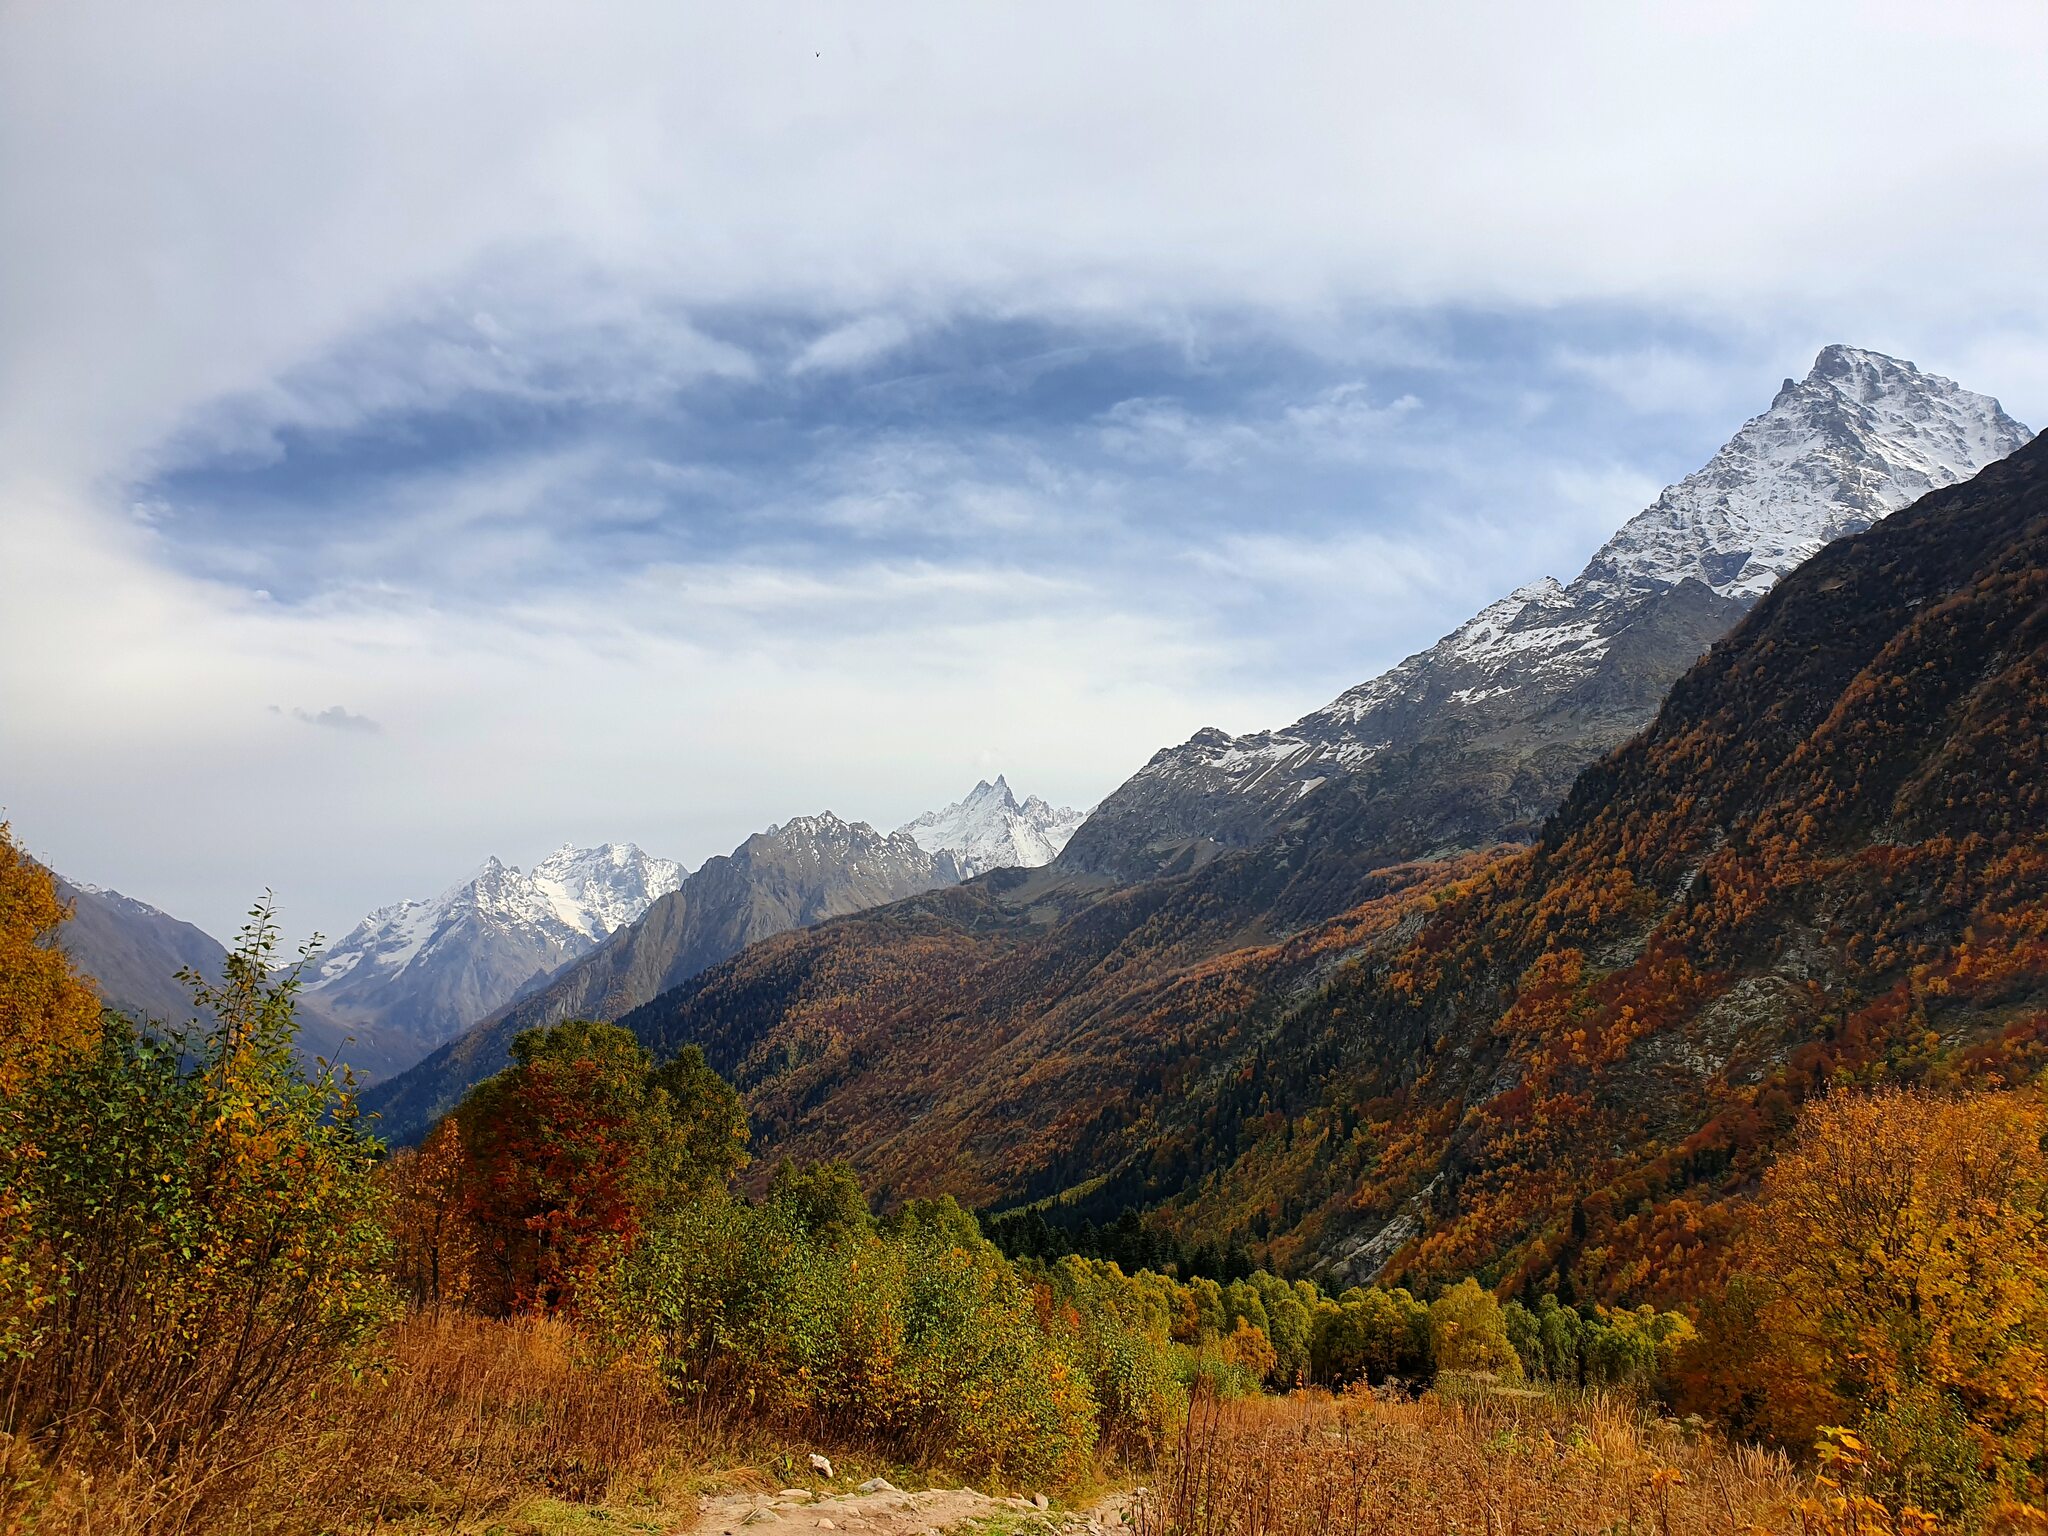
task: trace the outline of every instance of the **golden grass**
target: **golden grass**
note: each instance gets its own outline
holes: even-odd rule
[[[235,1426],[199,1459],[154,1476],[115,1446],[51,1476],[18,1446],[0,1445],[0,1530],[51,1536],[170,1536],[201,1532],[230,1536],[489,1531],[516,1536],[575,1530],[597,1509],[606,1530],[668,1529],[686,1520],[695,1507],[695,1481],[705,1467],[730,1462],[731,1442],[718,1428],[678,1416],[646,1373],[627,1368],[602,1369],[581,1356],[574,1331],[557,1321],[502,1323],[446,1315],[414,1317],[394,1331],[387,1370],[359,1384],[339,1383],[272,1421]]]
[[[1237,1403],[1198,1400],[1183,1435],[1135,1512],[1136,1536],[1364,1536],[1368,1533],[1479,1533],[1484,1536],[1563,1532],[1600,1536],[1735,1536],[1808,1530],[1796,1505],[1814,1490],[1781,1456],[1749,1448],[1728,1448],[1652,1419],[1618,1398],[1568,1404],[1539,1394],[1440,1396],[1384,1403],[1361,1391],[1336,1399],[1320,1392]]]

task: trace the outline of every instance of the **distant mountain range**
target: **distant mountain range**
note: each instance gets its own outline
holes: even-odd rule
[[[1041,864],[1054,857],[1083,815],[1033,796],[1020,803],[1000,776],[954,804],[921,816],[887,837],[827,814],[773,826],[692,876],[683,864],[649,855],[630,842],[562,848],[525,872],[494,857],[435,898],[403,900],[370,913],[347,936],[312,958],[300,996],[301,1044],[306,1054],[346,1060],[367,1081],[389,1078],[455,1035],[534,992],[637,924],[655,905],[693,880],[688,900],[664,910],[664,924],[614,950],[599,966],[546,995],[584,999],[598,1010],[607,991],[636,1004],[650,996],[639,970],[673,981],[761,936],[1003,866]],[[205,932],[128,896],[59,878],[74,911],[61,940],[112,1004],[138,1016],[176,1022],[190,1016],[190,997],[173,976],[187,966],[216,977],[226,950]],[[596,993],[581,992],[600,974],[608,979]]]
[[[927,851],[906,830],[884,835],[864,823],[847,823],[828,813],[794,819],[753,835],[727,856],[714,858],[648,907],[645,913],[538,987],[526,992],[366,1096],[366,1106],[383,1117],[382,1133],[402,1141],[425,1129],[471,1086],[504,1065],[512,1037],[522,1029],[574,1017],[614,1018],[759,940],[791,929],[958,882],[960,869],[951,850]]]

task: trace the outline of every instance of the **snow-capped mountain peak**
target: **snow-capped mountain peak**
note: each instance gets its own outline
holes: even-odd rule
[[[1001,774],[994,782],[981,781],[960,801],[917,817],[897,830],[929,853],[950,852],[966,879],[996,868],[1037,867],[1052,861],[1086,817],[1087,812],[1052,805],[1034,794],[1020,803]]]
[[[606,843],[590,849],[578,849],[567,843],[534,867],[530,882],[546,895],[559,918],[595,940],[637,919],[656,898],[678,888],[688,871],[682,863],[650,856],[631,843]]]
[[[1831,540],[1863,529],[1936,489],[1957,483],[2024,445],[2032,434],[2003,411],[1998,401],[1879,353],[1834,344],[1822,350],[1804,381],[1786,380],[1768,410],[1746,423],[1701,469],[1668,489],[1601,548],[1573,586],[1601,598],[1638,595],[1692,577],[1726,596],[1751,601]]]
[[[675,861],[651,857],[634,845],[609,843],[585,850],[566,845],[526,872],[492,855],[462,880],[430,899],[408,899],[377,909],[314,961],[306,987],[339,1011],[398,1025],[426,1040],[439,1039],[510,999],[518,990],[642,915],[654,900],[679,886],[687,870]]]
[[[1743,425],[1709,460],[1620,528],[1569,585],[1545,577],[1489,605],[1438,642],[1284,729],[1234,737],[1212,728],[1159,753],[1100,806],[1061,860],[1081,869],[1135,878],[1195,845],[1210,848],[1259,841],[1289,816],[1296,801],[1402,747],[1430,739],[1463,756],[1475,742],[1525,768],[1517,753],[1550,742],[1530,787],[1582,764],[1649,720],[1665,686],[1776,581],[1834,539],[1862,530],[1932,490],[1958,483],[2023,446],[2032,435],[1993,399],[1879,353],[1839,345],[1823,348],[1804,380],[1787,380],[1766,410]],[[1402,793],[1426,799],[1420,780]]]

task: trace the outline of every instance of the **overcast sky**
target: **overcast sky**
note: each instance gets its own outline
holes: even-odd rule
[[[1537,575],[1570,576],[1607,533],[1707,455],[1830,340],[1893,351],[2048,420],[2048,6],[2013,4],[1002,5],[146,5],[14,0],[0,10],[0,803],[23,842],[75,878],[118,887],[223,934],[266,885],[294,931],[344,932],[368,906],[445,887],[491,852],[525,865],[565,840],[627,839],[694,864],[768,822],[823,808],[890,827],[1002,770],[1018,789],[1084,805],[1195,728],[1283,725]]]

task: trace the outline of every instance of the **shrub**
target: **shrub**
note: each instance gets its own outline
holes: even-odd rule
[[[1042,1315],[1072,1340],[1072,1352],[1088,1375],[1095,1397],[1100,1442],[1118,1454],[1149,1460],[1169,1441],[1182,1424],[1188,1403],[1182,1358],[1192,1354],[1173,1340],[1188,1311],[1184,1290],[1172,1278],[1148,1271],[1127,1276],[1117,1264],[1068,1255],[1044,1270]]]
[[[1946,1444],[1948,1403],[1976,1434],[1981,1457],[2016,1494],[2038,1504],[2048,1478],[2042,1382],[2048,1379],[2048,1109],[2037,1090],[1957,1097],[1916,1090],[1887,1089],[1863,1095],[1837,1094],[1807,1107],[1791,1145],[1767,1174],[1740,1248],[1743,1276],[1720,1306],[1711,1309],[1691,1384],[1701,1398],[1803,1450],[1822,1426],[1875,1422],[1900,1443]]]
[[[1887,1508],[1920,1507],[1966,1528],[1973,1528],[1991,1500],[1993,1489],[1983,1470],[1983,1454],[1960,1403],[1953,1396],[1922,1389],[1898,1395],[1886,1409],[1865,1416],[1859,1428],[1867,1450],[1865,1485]]]
[[[1519,1376],[1521,1364],[1510,1343],[1501,1307],[1491,1292],[1469,1277],[1446,1291],[1429,1306],[1431,1339],[1437,1368],[1468,1371],[1495,1371]]]
[[[1616,1387],[1646,1396],[1664,1392],[1680,1356],[1695,1338],[1694,1326],[1684,1315],[1643,1306],[1633,1310],[1596,1308],[1590,1315],[1561,1307],[1553,1295],[1545,1294],[1533,1310],[1511,1301],[1501,1311],[1509,1340],[1527,1376],[1569,1386]]]
[[[378,1147],[361,1130],[350,1085],[326,1069],[307,1079],[293,1056],[295,971],[273,975],[277,931],[268,904],[257,907],[217,986],[187,973],[199,1009],[213,1021],[203,1034],[150,1033],[109,1012],[90,1050],[60,1065],[7,1101],[6,1202],[26,1215],[26,1258],[42,1300],[14,1347],[13,1424],[59,1446],[80,1433],[117,1435],[142,1460],[164,1465],[235,1423],[268,1414],[363,1347],[392,1309],[382,1273],[388,1250],[373,1167]]]
[[[1350,1289],[1334,1300],[1324,1299],[1315,1310],[1310,1341],[1311,1370],[1317,1383],[1341,1386],[1356,1381],[1376,1383],[1395,1377],[1423,1381],[1434,1374],[1435,1362],[1430,1310],[1401,1288],[1390,1292],[1375,1287]]]
[[[778,1422],[844,1437],[872,1437],[911,1459],[1018,1478],[1063,1478],[1077,1473],[1096,1443],[1095,1402],[1087,1371],[1065,1339],[1044,1326],[1029,1291],[1008,1261],[935,1207],[883,1229],[854,1220],[845,1201],[812,1198],[840,1181],[790,1174],[762,1206],[711,1197],[670,1214],[631,1252],[604,1311],[616,1341],[652,1353],[673,1396],[706,1409],[722,1404]]]

